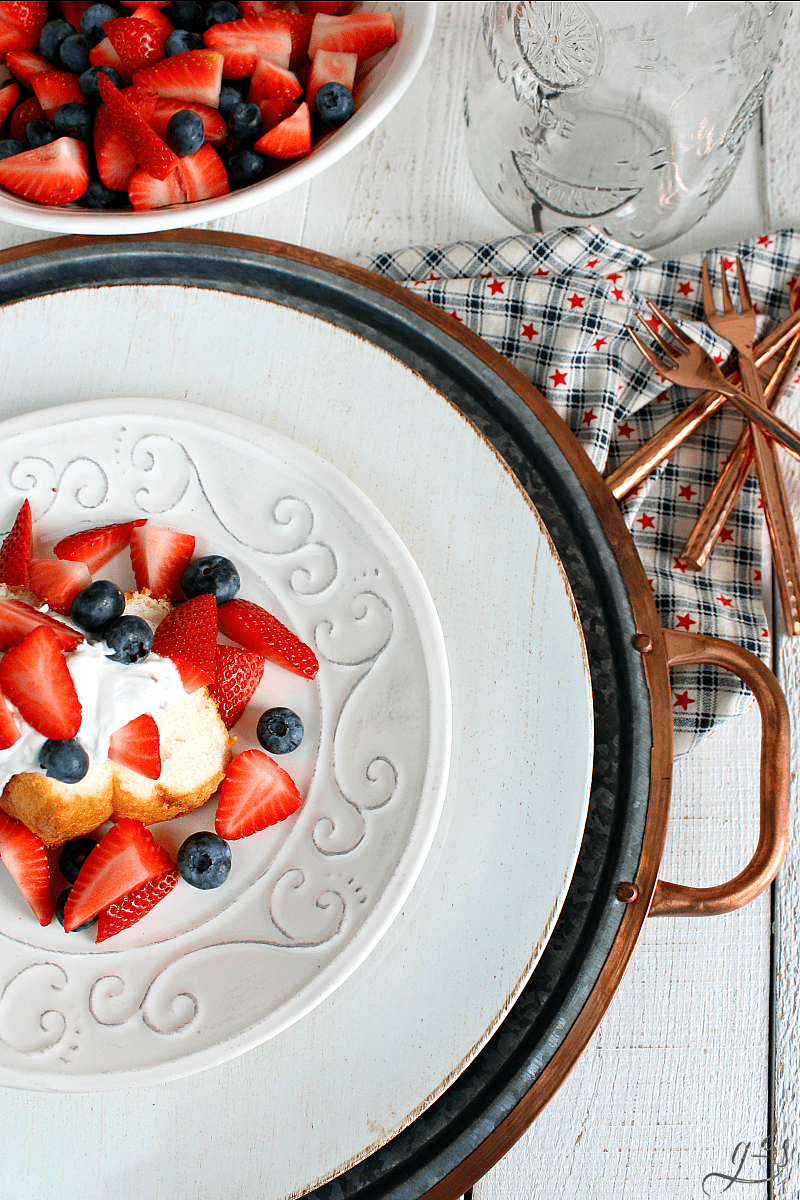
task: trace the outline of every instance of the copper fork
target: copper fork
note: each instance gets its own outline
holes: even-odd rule
[[[769,443],[758,423],[751,421],[750,428],[754,460],[772,547],[776,578],[785,627],[790,634],[800,634],[800,558],[791,513],[774,447]],[[740,311],[732,303],[723,266],[721,273],[723,308],[721,313],[715,307],[707,261],[703,261],[702,282],[703,303],[707,321],[716,332],[731,343],[738,352],[740,373],[747,393],[763,411],[767,408],[760,379],[755,365],[753,347],[756,325],[756,318],[741,262],[737,256],[736,263],[740,303]]]

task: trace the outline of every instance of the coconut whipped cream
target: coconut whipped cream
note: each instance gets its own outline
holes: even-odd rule
[[[93,643],[86,641],[65,656],[82,708],[82,720],[77,739],[87,752],[91,766],[107,760],[110,737],[116,730],[144,713],[150,714],[170,705],[185,695],[179,674],[172,661],[151,652],[142,663],[125,664],[112,661],[108,656],[108,648],[103,642]],[[24,721],[15,707],[10,705],[21,734],[17,741],[8,749],[0,751],[0,791],[12,776],[22,772],[39,770],[39,755],[46,738]]]

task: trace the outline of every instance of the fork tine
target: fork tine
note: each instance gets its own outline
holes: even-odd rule
[[[721,281],[723,296],[723,310],[726,315],[735,310],[732,303],[727,283],[725,272],[725,261],[723,257],[721,261]]]
[[[692,340],[675,321],[656,306],[651,300],[646,300],[647,305],[660,322],[666,326],[682,345],[681,347],[674,347],[674,353],[684,353],[688,352],[682,347],[688,347],[692,345]],[[654,336],[659,337],[657,331],[654,331]]]
[[[631,338],[643,356],[662,376],[667,377],[674,368],[674,363],[668,363],[660,358],[655,352],[641,340],[631,326],[626,326],[626,329]]]
[[[639,313],[637,313],[637,318],[650,336],[654,339],[670,358],[677,362],[678,357],[689,352],[681,345],[672,343],[657,330]]]
[[[707,318],[710,319],[716,315],[716,310],[714,302],[707,259],[704,258],[702,265],[702,294],[704,310]]]
[[[742,312],[751,312],[753,308],[749,291],[740,258],[737,256],[736,260],[737,275],[739,291],[742,308]]]

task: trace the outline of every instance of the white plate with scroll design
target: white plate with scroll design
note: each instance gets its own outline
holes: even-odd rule
[[[76,530],[140,517],[196,535],[196,554],[221,553],[238,564],[242,595],[269,609],[316,650],[321,671],[311,682],[268,663],[259,689],[236,728],[237,751],[256,745],[255,722],[263,709],[282,704],[299,712],[306,730],[302,745],[281,760],[305,798],[300,811],[279,825],[232,844],[233,867],[225,886],[205,893],[182,882],[143,921],[97,947],[92,929],[67,935],[56,921],[42,930],[5,869],[0,871],[0,1084],[60,1090],[128,1086],[172,1079],[219,1063],[264,1041],[301,1018],[348,977],[379,940],[401,908],[425,860],[442,810],[451,746],[450,686],[442,630],[426,584],[403,543],[369,500],[335,468],[295,442],[260,426],[204,407],[172,400],[120,399],[82,403],[31,414],[0,425],[0,527],[8,528],[26,495],[34,514],[34,553],[44,557],[61,537]],[[190,831],[213,828],[214,798],[195,814],[151,827],[156,839],[174,855]],[[131,588],[126,557],[106,570]]]

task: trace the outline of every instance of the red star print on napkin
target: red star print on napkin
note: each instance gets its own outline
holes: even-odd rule
[[[696,702],[694,698],[689,697],[688,692],[685,691],[681,693],[674,693],[674,707],[679,706],[683,709],[684,712],[688,710],[689,704],[693,704]]]

